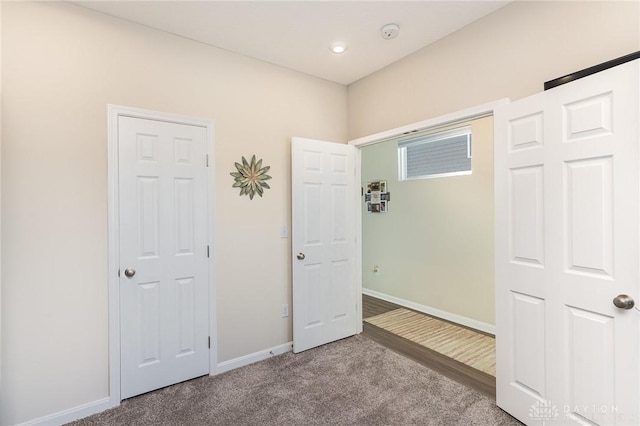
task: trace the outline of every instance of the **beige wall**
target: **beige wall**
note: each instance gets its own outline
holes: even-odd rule
[[[349,138],[353,139],[506,97],[514,100],[541,91],[544,82],[629,53],[640,50],[640,2],[544,1],[516,1],[437,42],[349,86],[348,95]]]
[[[290,241],[279,238],[280,225],[290,224],[290,136],[346,141],[346,91],[345,87],[63,3],[3,3],[2,20],[2,247],[2,393],[0,425],[15,424],[108,397],[107,200],[107,103],[117,104],[215,119],[216,278],[218,301],[218,362],[224,361],[291,341],[291,318],[281,319],[281,305],[291,301]],[[261,198],[239,197],[230,175],[234,161],[254,153],[271,166],[272,188]]]
[[[375,180],[386,180],[391,196],[388,213],[363,213],[363,287],[490,325],[494,324],[493,207],[493,118],[488,117],[471,121],[473,155],[471,175],[403,181],[398,181],[397,139],[362,148],[362,185]],[[379,266],[379,275],[373,272],[373,265]]]
[[[108,396],[107,287],[107,178],[106,104],[111,103],[215,119],[216,127],[216,230],[215,253],[217,265],[219,362],[290,341],[291,320],[279,318],[281,303],[290,302],[291,283],[289,241],[279,239],[279,226],[290,223],[289,138],[295,136],[345,141],[348,116],[351,139],[507,96],[515,99],[540,90],[545,80],[639,49],[638,3],[600,3],[518,2],[349,87],[337,85],[86,10],[68,3],[2,3],[2,275],[0,424],[12,424],[48,415]],[[231,189],[233,162],[254,152],[272,167],[273,185],[264,198],[251,201]]]

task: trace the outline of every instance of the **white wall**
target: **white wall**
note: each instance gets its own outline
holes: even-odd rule
[[[2,380],[0,425],[27,421],[104,398],[108,395],[107,202],[107,103],[118,104],[214,119],[216,128],[215,167],[216,232],[215,249],[218,307],[218,362],[224,361],[291,341],[291,318],[281,319],[281,304],[291,302],[290,241],[279,238],[280,225],[290,224],[290,136],[346,141],[346,87],[93,12],[67,3],[39,3],[3,3],[2,8],[2,286]],[[271,166],[272,188],[261,198],[239,197],[230,174],[235,160],[255,154]]]
[[[516,1],[423,49],[391,65],[350,85],[348,89],[349,139],[354,139],[504,98],[518,99],[543,90],[543,82],[640,50],[640,1],[555,1]]]

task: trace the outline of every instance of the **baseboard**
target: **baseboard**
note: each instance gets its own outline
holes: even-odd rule
[[[15,425],[16,426],[56,426],[71,422],[103,411],[113,407],[108,397],[72,408]],[[218,364],[216,370],[213,374],[218,374],[251,364],[271,357],[292,351],[292,341],[284,344],[250,354],[227,361]]]
[[[50,426],[56,426],[68,423],[103,411],[112,407],[111,406],[109,397],[107,397],[72,408],[38,418],[22,423],[15,426],[31,426],[35,425]]]
[[[286,353],[292,351],[292,342],[291,342],[276,346],[230,360],[219,363],[214,374],[219,374],[263,360],[270,358],[270,357]]]
[[[370,296],[396,304],[402,306],[433,316],[490,334],[495,336],[495,325],[493,325],[455,314],[435,308],[385,294],[374,290],[363,288],[363,294]]]

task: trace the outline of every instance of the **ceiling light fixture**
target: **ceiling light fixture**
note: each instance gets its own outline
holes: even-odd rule
[[[340,54],[346,51],[347,47],[345,43],[341,42],[334,42],[330,47],[331,51],[336,54]]]
[[[383,39],[392,39],[397,37],[399,33],[399,25],[392,23],[384,25],[381,29],[381,35]]]

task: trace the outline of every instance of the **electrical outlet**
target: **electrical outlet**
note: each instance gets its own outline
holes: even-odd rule
[[[380,267],[378,265],[374,265],[372,269],[372,270],[375,276],[376,275],[380,275]]]
[[[283,319],[284,318],[288,317],[289,313],[289,308],[288,304],[283,304],[282,307],[282,311],[281,315]]]

